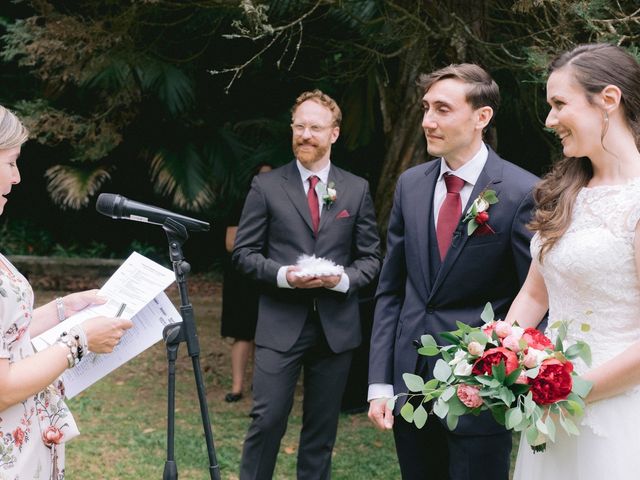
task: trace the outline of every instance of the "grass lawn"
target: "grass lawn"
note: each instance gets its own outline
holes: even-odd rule
[[[68,402],[83,435],[67,444],[67,478],[132,479],[161,479],[166,457],[166,356],[164,344],[161,342]],[[214,287],[213,293],[192,294],[190,299],[194,307],[201,350],[200,361],[204,376],[216,452],[222,479],[237,479],[243,439],[249,423],[250,395],[235,404],[224,403],[223,397],[230,387],[229,343],[219,336],[220,300],[219,289]],[[391,434],[376,431],[369,423],[366,414],[342,415],[333,460],[333,479],[391,479],[400,478]],[[208,479],[208,461],[191,361],[184,344],[180,348],[177,371],[175,455],[180,479],[193,480]],[[294,479],[298,437],[301,420],[301,387],[282,443],[274,479]],[[36,292],[37,303],[41,304],[56,296],[56,292]],[[178,306],[177,291],[169,294]]]
[[[83,435],[67,444],[67,475],[69,479],[90,478],[115,480],[122,479],[161,479],[166,457],[166,352],[162,341],[68,402]],[[205,383],[216,452],[222,479],[228,480],[237,479],[243,440],[249,423],[250,395],[235,404],[224,403],[223,397],[230,387],[230,343],[220,337],[220,291],[218,285],[213,283],[203,289],[196,288],[190,299],[194,307],[201,350],[200,361]],[[400,479],[391,432],[378,432],[370,424],[365,413],[341,416],[333,460],[332,478],[349,480],[372,479]],[[207,455],[191,361],[184,343],[180,348],[177,369],[175,455],[180,480],[209,480]],[[295,479],[297,444],[301,421],[301,404],[302,390],[299,384],[293,411],[290,417],[288,430],[282,441],[274,479]],[[36,292],[37,305],[56,297],[59,292]],[[175,306],[180,305],[176,289],[169,292]],[[246,381],[250,385],[250,372]]]

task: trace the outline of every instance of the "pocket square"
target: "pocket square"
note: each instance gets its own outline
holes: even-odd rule
[[[345,209],[344,209],[338,213],[336,217],[336,219],[345,218],[351,217],[350,216],[349,212]]]

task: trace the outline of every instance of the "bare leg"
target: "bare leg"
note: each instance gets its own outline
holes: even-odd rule
[[[233,344],[231,350],[232,380],[232,394],[242,394],[246,368],[250,357],[254,347],[254,341],[240,340],[236,339]]]

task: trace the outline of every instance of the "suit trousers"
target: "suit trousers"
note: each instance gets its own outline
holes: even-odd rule
[[[352,355],[352,351],[335,354],[329,348],[317,315],[313,311],[307,319],[299,339],[288,352],[280,352],[261,346],[256,347],[253,383],[253,404],[250,416],[252,420],[244,442],[240,474],[240,480],[267,480],[272,478],[281,441],[287,427],[287,422],[293,403],[296,385],[302,368],[304,368],[304,391],[302,427],[299,444],[297,468],[297,479],[330,479],[332,452],[336,436],[342,395],[346,384]]]
[[[393,428],[395,443],[403,480],[508,480],[509,476],[510,456],[512,439],[510,431],[493,435],[460,435],[452,433],[434,416],[430,416],[423,428],[419,429],[400,417],[396,417]]]

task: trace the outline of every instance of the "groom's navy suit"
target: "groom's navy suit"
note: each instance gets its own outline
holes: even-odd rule
[[[490,301],[498,317],[504,317],[527,274],[530,262],[529,244],[531,235],[525,226],[531,218],[533,208],[532,189],[538,179],[533,175],[502,159],[489,148],[487,161],[476,182],[467,205],[462,207],[462,217],[453,235],[452,244],[442,262],[439,255],[433,209],[434,188],[440,173],[440,159],[407,170],[398,179],[388,230],[387,249],[376,295],[376,306],[371,343],[369,384],[392,384],[396,393],[406,392],[407,388],[402,379],[404,372],[416,372],[430,379],[437,358],[418,356],[414,342],[424,334],[431,334],[442,344],[439,333],[456,329],[456,320],[474,326],[482,325],[480,315],[486,303]],[[466,471],[475,478],[500,479],[503,467],[479,464],[477,458],[466,456],[469,449],[479,452],[490,450],[492,438],[500,439],[494,447],[504,449],[504,461],[508,462],[510,443],[503,430],[489,415],[461,417],[454,434],[446,433],[435,417],[429,419],[425,428],[441,429],[424,445],[413,438],[415,427],[406,423],[400,416],[395,419],[394,432],[404,478],[440,479],[429,475],[429,465],[419,465],[427,452],[421,450],[442,447],[432,443],[434,438],[449,448],[449,475],[456,479],[467,479]],[[462,221],[468,208],[484,189],[495,189],[499,202],[489,208],[489,223],[495,234],[467,236],[467,224]],[[463,438],[462,449],[450,441]]]
[[[368,285],[378,274],[380,267],[379,239],[373,205],[367,181],[332,165],[328,177],[329,184],[334,183],[337,197],[333,205],[322,209],[317,236],[312,226],[312,220],[298,165],[294,161],[282,167],[255,177],[240,220],[232,259],[241,272],[259,281],[262,288],[255,341],[256,349],[253,385],[254,402],[251,414],[253,419],[244,444],[240,479],[271,479],[282,435],[285,431],[300,368],[304,367],[304,388],[303,423],[298,454],[298,479],[328,479],[341,399],[347,379],[352,350],[361,343],[361,329],[359,315],[358,290]],[[295,264],[301,254],[327,258],[342,266],[349,280],[349,290],[343,293],[324,288],[302,289],[277,288],[277,275],[281,267]]]

